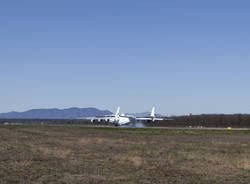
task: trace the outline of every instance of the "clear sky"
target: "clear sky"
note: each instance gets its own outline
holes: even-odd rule
[[[181,114],[190,112],[195,113],[250,113],[250,1],[244,0],[104,0],[0,0],[0,112],[17,111],[22,111],[34,108],[94,107],[115,111],[117,105],[121,106],[121,112],[137,112],[150,111],[154,105],[157,112],[164,114],[174,113]]]

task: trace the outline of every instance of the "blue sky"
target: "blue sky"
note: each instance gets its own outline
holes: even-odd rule
[[[105,0],[46,0],[38,1],[30,0],[14,1],[2,0],[0,4],[0,82],[1,86],[0,99],[0,112],[17,111],[22,111],[33,108],[97,107],[114,111],[119,104],[123,112],[135,112],[150,111],[153,105],[158,112],[163,114],[206,113],[250,113],[250,107],[250,33],[250,1],[244,0],[203,0]]]

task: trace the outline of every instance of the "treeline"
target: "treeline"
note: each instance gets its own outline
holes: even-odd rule
[[[170,118],[174,120],[168,120],[160,121],[151,126],[161,126],[181,127],[190,127],[188,126],[195,127],[201,127],[199,126],[206,127],[227,127],[229,126],[237,128],[243,127],[250,128],[250,115],[248,114],[229,114],[231,115],[225,114],[204,114],[200,115],[182,116],[180,116]]]
[[[74,124],[79,125],[83,124],[84,125],[92,123],[88,120],[72,119],[73,120],[67,119],[0,119],[0,124],[20,124],[35,125],[39,125],[37,124],[44,125],[55,125],[59,124],[66,125]]]

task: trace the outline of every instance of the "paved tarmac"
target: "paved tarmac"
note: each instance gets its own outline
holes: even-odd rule
[[[124,125],[120,126],[104,125],[96,125],[92,124],[94,125],[67,125],[70,126],[76,126],[93,127],[101,127],[106,128],[104,127],[111,128],[136,128],[140,129],[141,128],[158,129],[178,129],[183,130],[181,129],[190,130],[228,130],[228,127],[201,127],[203,126],[195,127],[155,127],[149,126],[143,125],[145,126],[138,125],[140,126],[134,125]],[[232,126],[230,131],[235,131],[233,130],[240,131],[250,130],[250,128],[234,128]]]

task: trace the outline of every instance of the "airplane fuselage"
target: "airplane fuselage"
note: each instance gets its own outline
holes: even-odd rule
[[[124,125],[131,122],[130,118],[129,118],[125,116],[119,116],[119,119],[118,117],[117,121],[114,122],[116,126],[119,126]]]

